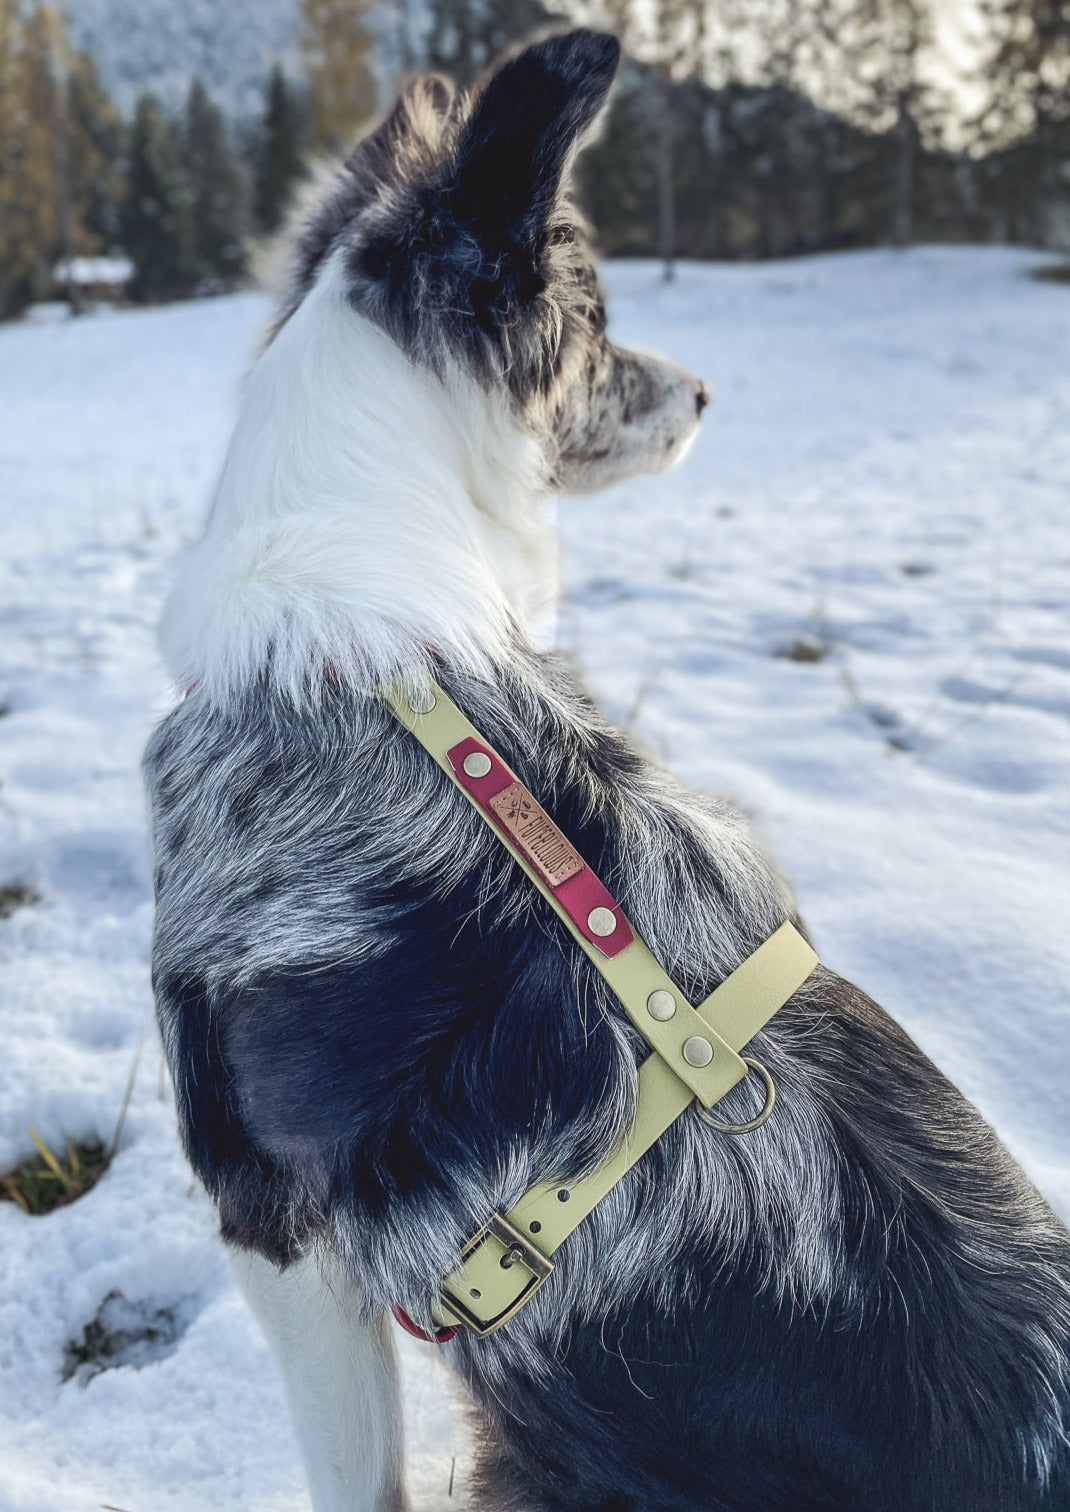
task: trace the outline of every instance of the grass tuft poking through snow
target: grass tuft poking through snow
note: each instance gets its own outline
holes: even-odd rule
[[[61,1380],[76,1378],[83,1386],[105,1370],[126,1366],[139,1370],[164,1358],[173,1351],[184,1330],[174,1309],[134,1303],[116,1290],[106,1296],[100,1308],[76,1339],[69,1341],[65,1349]]]
[[[56,1155],[31,1128],[29,1133],[38,1153],[0,1177],[0,1198],[11,1201],[28,1216],[42,1216],[81,1198],[93,1188],[106,1171],[112,1158],[110,1148],[97,1140],[75,1141],[68,1137],[62,1154]]]
[[[40,894],[31,884],[20,882],[0,883],[0,920],[11,917],[17,910],[34,905],[40,901]]]
[[[780,659],[805,664],[820,662],[828,656],[832,648],[830,643],[819,641],[807,636],[800,636],[791,642],[778,648],[774,654]]]

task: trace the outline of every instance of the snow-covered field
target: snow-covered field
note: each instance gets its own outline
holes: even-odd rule
[[[684,268],[671,288],[646,264],[609,269],[617,334],[667,352],[706,376],[718,396],[695,449],[679,473],[560,505],[566,590],[559,631],[612,711],[688,779],[736,794],[779,854],[826,961],[879,997],[978,1104],[1062,1213],[1070,1215],[1070,881],[1070,288],[1027,278],[1040,259],[1004,250],[922,250],[742,267]],[[151,913],[138,754],[169,698],[152,639],[170,558],[197,528],[234,414],[238,385],[267,306],[251,295],[73,322],[37,321],[0,329],[0,880],[30,883],[41,897],[0,922],[0,1173],[30,1153],[28,1126],[50,1141],[112,1132],[138,1044],[144,1040],[123,1147],[103,1182],[81,1202],[38,1219],[0,1202],[0,1512],[82,1512],[106,1504],[132,1512],[273,1512],[305,1506],[298,1460],[266,1349],[231,1284],[209,1206],[184,1166],[151,1022],[147,963]],[[464,1441],[434,1351],[405,1345],[412,1473],[420,1509],[456,1505],[464,1484]],[[101,1311],[107,1329],[157,1335],[129,1351],[131,1363],[62,1381],[65,1351]]]

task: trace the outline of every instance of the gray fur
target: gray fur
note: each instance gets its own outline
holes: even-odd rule
[[[532,927],[537,899],[487,827],[374,699],[344,697],[344,713],[307,732],[308,748],[295,750],[295,734],[308,718],[257,699],[228,719],[195,693],[156,731],[145,756],[154,819],[157,895],[154,973],[161,980],[181,978],[195,962],[211,994],[250,986],[282,967],[315,972],[325,962],[361,965],[405,947],[405,925],[370,904],[383,882],[431,884],[446,906],[466,881],[500,926]],[[783,883],[729,807],[690,792],[653,767],[645,766],[610,792],[598,789],[583,756],[606,726],[555,662],[518,646],[510,686],[466,682],[465,707],[478,728],[496,729],[540,750],[543,782],[577,791],[593,813],[611,805],[629,840],[619,873],[605,879],[659,959],[672,962],[683,985],[723,977],[791,911]],[[716,1196],[702,1219],[709,1232],[735,1229],[739,1182],[773,1186],[769,1211],[787,1215],[795,1232],[768,1278],[779,1293],[807,1305],[828,1296],[834,1276],[824,1235],[837,1204],[829,1161],[816,1158],[814,1120],[805,1099],[792,1102],[770,1138],[783,1155],[782,1178],[752,1170],[753,1146],[731,1149],[691,1119],[673,1136],[682,1165]],[[530,1185],[575,1160],[575,1149],[534,1141],[479,1178],[459,1212],[404,1212],[402,1224],[355,1236],[342,1224],[329,1241],[347,1247],[373,1306],[399,1300],[424,1319],[439,1276],[489,1211],[511,1206]],[[586,1278],[572,1303],[592,1317],[628,1295],[654,1254],[670,1251],[694,1223],[688,1189],[670,1195],[654,1232],[630,1222],[642,1186],[635,1177],[601,1207],[575,1239],[562,1269]],[[600,978],[585,975],[570,1009],[585,1023],[610,1026],[620,1063],[617,1103],[594,1110],[602,1148],[611,1145],[632,1114],[641,1043]],[[692,848],[717,853],[717,867],[686,873],[671,864],[683,837]],[[726,1117],[746,1102],[741,1092],[725,1103]],[[596,1250],[601,1258],[594,1286],[589,1263]],[[323,1196],[312,1187],[304,1196],[316,1208]],[[324,746],[322,732],[343,737]],[[535,1303],[532,1318],[553,1304]]]
[[[941,1256],[969,1283],[999,1277],[998,1289],[1045,1299],[1035,1313],[998,1326],[1035,1403],[1028,1421],[1011,1425],[1028,1477],[1043,1480],[1065,1443],[1070,1305],[1065,1232],[968,1106],[875,1008],[828,973],[820,971],[754,1044],[781,1089],[776,1118],[745,1141],[725,1139],[688,1115],[661,1141],[659,1160],[678,1177],[666,1184],[641,1163],[564,1246],[554,1278],[514,1322],[489,1341],[458,1341],[459,1362],[482,1400],[509,1393],[511,1381],[543,1379],[577,1327],[619,1315],[637,1302],[666,1318],[688,1313],[747,1257],[761,1257],[756,1280],[788,1318],[808,1313],[861,1340],[884,1315],[924,1305],[897,1277],[890,1258],[904,1244],[928,1247],[926,1211],[948,1225]],[[256,696],[227,718],[194,693],[157,732],[147,754],[159,869],[154,970],[161,985],[197,970],[223,999],[242,983],[253,990],[282,966],[316,975],[329,963],[369,964],[407,946],[404,923],[372,905],[384,876],[402,888],[430,885],[462,933],[479,919],[494,933],[552,930],[531,888],[465,801],[375,700],[337,689],[318,710],[298,711]],[[605,879],[658,956],[695,1001],[792,912],[783,884],[738,814],[685,789],[647,761],[601,785],[590,762],[609,731],[558,663],[520,646],[495,683],[461,679],[452,690],[475,723],[508,750],[515,744],[538,752],[538,792],[570,792],[627,838],[619,867]],[[324,1153],[295,1117],[293,1139],[265,1136],[270,1155],[285,1168],[295,1246],[324,1245],[340,1256],[373,1309],[397,1300],[425,1327],[437,1282],[490,1212],[507,1210],[531,1184],[555,1173],[572,1174],[609,1151],[631,1114],[642,1047],[600,979],[576,965],[574,996],[552,1011],[578,1016],[588,1036],[610,1035],[615,1057],[614,1092],[571,1129],[545,1127],[506,1147],[492,1167],[466,1169],[448,1200],[393,1198],[369,1227],[331,1197]],[[875,1186],[871,1221],[883,1235],[884,1265],[844,1250],[846,1179],[863,1179],[839,1146],[844,1125],[865,1145],[867,1166],[901,1194],[893,1211]],[[951,1160],[978,1164],[991,1191],[978,1207],[955,1192],[932,1142]],[[885,1081],[916,1107],[906,1128],[875,1101]],[[722,1105],[726,1117],[742,1116],[752,1094],[740,1087]],[[256,1085],[238,1091],[257,1139]],[[978,1410],[999,1415],[994,1399]]]

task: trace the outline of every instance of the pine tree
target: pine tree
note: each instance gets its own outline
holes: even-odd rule
[[[49,18],[41,6],[23,21],[17,0],[0,0],[0,313],[13,314],[46,290],[61,241],[54,144],[55,87],[51,64],[51,38]]]
[[[302,173],[302,153],[303,129],[300,109],[281,67],[275,63],[266,90],[265,106],[253,150],[254,179],[253,206],[257,226],[262,232],[271,233],[278,229],[296,184]]]
[[[886,0],[887,10],[885,21],[888,50],[887,88],[894,112],[890,169],[890,239],[896,247],[905,247],[912,238],[915,213],[917,168],[923,117],[926,111],[926,93],[918,70],[923,50],[931,48],[933,40],[932,16],[923,0]]]
[[[28,120],[25,53],[23,46],[23,29],[17,0],[0,0],[0,316],[15,313],[32,297],[37,255],[27,224],[27,179],[23,137]]]
[[[615,88],[608,114],[595,142],[578,160],[577,177],[584,209],[596,227],[599,248],[606,256],[647,256],[656,250],[651,230],[657,225],[658,190],[654,160],[649,148],[651,133],[651,99],[660,97],[649,67],[626,60]]]
[[[793,108],[808,31],[813,19],[804,0],[757,0],[750,15],[758,59],[750,74],[763,93],[751,126],[762,143],[753,163],[761,256],[782,256],[795,239],[798,190],[798,144]]]
[[[114,243],[118,232],[118,206],[122,185],[118,168],[123,136],[121,123],[99,81],[91,58],[69,48],[60,14],[50,6],[40,6],[24,17],[16,0],[0,0],[0,316],[49,291],[56,258],[95,252]],[[77,307],[77,287],[69,285],[72,307]]]
[[[67,76],[66,104],[71,190],[75,220],[75,237],[78,250],[87,253],[106,251],[119,242],[123,184],[121,165],[124,143],[122,120],[101,84],[94,59],[86,53],[73,53]]]
[[[1033,57],[1036,77],[1035,107],[1041,132],[1070,119],[1070,0],[1028,0],[1027,10],[1034,39]]]
[[[979,73],[987,96],[976,123],[978,149],[992,154],[982,168],[999,233],[1015,241],[1047,241],[1049,216],[1062,204],[1065,216],[1070,182],[1070,0],[981,0],[987,46]]]
[[[187,101],[182,144],[189,209],[191,250],[198,277],[230,285],[245,272],[246,260],[244,241],[244,184],[220,114],[199,79],[192,80]]]
[[[192,246],[189,199],[181,169],[179,134],[165,118],[156,97],[145,92],[137,102],[128,151],[126,189],[121,220],[122,243],[136,270],[129,289],[133,298],[165,298],[188,292],[196,278]]]
[[[844,0],[830,46],[831,66],[827,68],[831,100],[855,122],[882,139],[886,175],[884,197],[887,210],[887,236],[900,247],[912,239],[918,192],[918,169],[924,151],[942,141],[951,112],[947,89],[937,82],[931,65],[936,46],[932,0]]]
[[[371,0],[301,0],[302,25],[301,48],[309,90],[311,138],[314,149],[335,153],[346,149],[357,132],[378,113],[378,87],[372,64],[372,39],[366,22]]]
[[[708,20],[707,7],[688,0],[651,0],[645,5],[637,5],[634,0],[608,0],[614,28],[625,46],[634,46],[651,66],[649,99],[651,108],[650,137],[657,191],[658,246],[666,282],[674,277],[677,246],[677,201],[676,184],[679,84],[701,69]]]
[[[74,314],[81,311],[81,292],[73,276],[73,264],[76,250],[74,212],[71,188],[69,129],[67,117],[67,78],[71,59],[61,14],[49,5],[39,5],[29,17],[26,32],[31,98],[30,109],[35,119],[46,124],[52,163],[52,190],[55,202],[55,244],[49,263],[58,255],[64,260],[67,299]]]

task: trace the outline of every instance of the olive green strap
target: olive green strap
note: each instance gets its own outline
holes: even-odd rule
[[[594,1171],[573,1183],[545,1182],[532,1187],[506,1216],[499,1215],[463,1249],[461,1264],[445,1281],[433,1314],[441,1326],[461,1321],[478,1334],[489,1334],[515,1314],[553,1270],[552,1255],[584,1218],[693,1101],[709,1109],[747,1074],[749,1063],[738,1053],[805,981],[817,963],[817,956],[791,923],[784,923],[696,1009],[690,1005],[638,936],[611,958],[586,939],[525,855],[460,782],[447,753],[466,740],[476,739],[486,751],[492,750],[443,691],[434,683],[409,694],[393,689],[384,697],[389,708],[457,784],[557,913],[568,930],[618,996],[631,1022],[655,1052],[640,1065],[635,1118],[615,1151]]]

